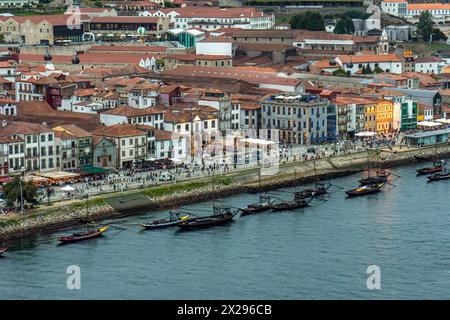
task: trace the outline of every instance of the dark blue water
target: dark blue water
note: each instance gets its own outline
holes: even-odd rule
[[[312,207],[289,212],[269,213],[243,217],[227,226],[189,232],[178,232],[177,228],[141,232],[136,223],[164,216],[166,212],[153,213],[115,221],[111,223],[126,230],[112,227],[103,238],[64,246],[57,246],[56,237],[73,231],[40,236],[12,243],[12,248],[0,261],[0,299],[64,299],[285,299],[404,299],[427,298],[450,299],[450,181],[427,183],[425,177],[415,177],[415,167],[403,167],[392,171],[402,176],[392,181],[397,187],[387,187],[384,192],[359,198],[346,199],[343,190],[336,190],[325,198],[326,202],[313,202]],[[77,264],[81,269],[81,290],[68,290],[66,286],[66,267]],[[368,265],[379,265],[381,272],[381,290],[369,290],[366,285]],[[222,201],[233,206],[242,206],[257,200],[257,195],[242,194]],[[334,184],[348,188],[353,187],[360,175],[333,180]],[[211,207],[212,203],[201,203],[183,208],[206,214]],[[272,194],[288,199],[290,194],[278,191]]]

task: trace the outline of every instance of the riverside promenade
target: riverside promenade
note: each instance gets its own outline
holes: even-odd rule
[[[424,158],[446,158],[450,156],[450,147],[447,143],[439,146],[419,148],[409,148],[404,146],[345,154],[317,159],[281,163],[270,175],[260,175],[260,167],[248,168],[237,171],[219,175],[187,178],[181,181],[163,183],[156,186],[144,187],[140,186],[135,188],[92,196],[88,199],[70,199],[40,206],[29,210],[23,215],[14,213],[0,216],[0,240],[5,241],[10,239],[23,237],[42,232],[54,230],[108,218],[116,218],[155,210],[170,209],[186,204],[208,200],[214,197],[224,197],[236,194],[263,191],[347,175],[365,170],[369,158],[372,167],[386,168],[398,165],[414,163],[417,157]]]

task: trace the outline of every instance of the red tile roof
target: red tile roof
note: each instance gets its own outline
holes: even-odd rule
[[[93,135],[98,136],[113,137],[136,136],[141,135],[145,135],[145,132],[139,129],[134,125],[130,124],[115,124],[117,125],[107,126],[100,126],[94,130],[92,132]]]
[[[242,68],[229,67],[231,68],[209,67],[179,66],[173,69],[164,71],[163,74],[178,75],[183,75],[196,77],[213,78],[223,78],[241,80],[254,84],[270,84],[277,85],[296,86],[300,84],[302,80],[280,76],[275,72],[260,71],[256,68],[250,69],[246,68],[240,69]]]
[[[193,54],[185,53],[183,54],[173,54],[165,55],[165,58],[171,59],[175,59],[185,61],[207,60],[213,61],[216,60],[228,60],[232,59],[232,57],[225,55],[215,55],[197,54]]]
[[[137,45],[94,45],[87,51],[90,52],[97,52],[108,53],[120,51],[121,52],[150,52],[163,53],[167,51],[168,47],[162,46],[155,46],[141,45],[143,46]]]
[[[129,105],[123,105],[103,112],[103,114],[130,117],[134,117],[150,115],[159,114],[163,113],[164,112],[160,109],[156,107],[152,107],[141,109],[136,108],[128,106]]]
[[[96,17],[92,18],[91,23],[129,23],[133,24],[150,23],[156,23],[161,19],[158,17],[152,17],[132,16],[115,16],[111,17]]]

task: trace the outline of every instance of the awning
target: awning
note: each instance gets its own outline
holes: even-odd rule
[[[417,126],[430,127],[434,127],[442,125],[441,123],[428,121],[422,121],[417,123]]]
[[[111,169],[101,168],[103,167],[86,166],[82,166],[81,169],[82,174],[97,174],[106,173],[111,171]]]
[[[371,137],[376,135],[376,133],[374,132],[359,132],[355,134],[355,136],[360,137]]]

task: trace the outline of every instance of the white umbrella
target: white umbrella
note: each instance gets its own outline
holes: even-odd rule
[[[71,192],[75,190],[76,189],[70,186],[71,185],[67,185],[63,187],[62,186],[61,190],[67,192]]]
[[[355,136],[362,137],[372,137],[376,135],[376,133],[374,132],[359,132],[355,134]]]

